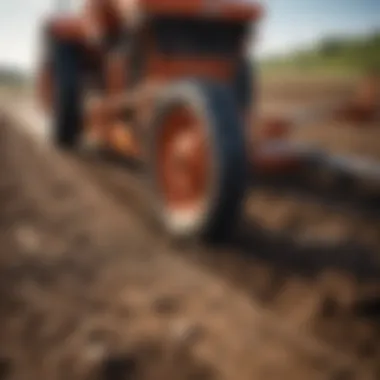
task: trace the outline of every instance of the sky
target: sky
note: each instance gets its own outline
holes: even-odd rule
[[[282,53],[310,44],[326,36],[365,33],[374,29],[380,29],[380,0],[261,0],[266,10],[266,15],[260,24],[257,45],[257,52],[259,56]],[[26,70],[33,70],[36,63],[36,53],[38,49],[38,29],[41,18],[47,15],[54,9],[54,5],[63,0],[0,0],[0,65],[11,65]],[[74,3],[82,0],[70,0]]]

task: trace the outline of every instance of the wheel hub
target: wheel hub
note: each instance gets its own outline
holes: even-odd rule
[[[204,141],[203,130],[200,121],[194,117],[189,110],[180,109],[172,113],[168,118],[164,133],[163,143],[163,159],[161,164],[163,171],[163,189],[166,206],[176,210],[183,209],[196,208],[202,201],[205,196],[207,188],[207,151]]]

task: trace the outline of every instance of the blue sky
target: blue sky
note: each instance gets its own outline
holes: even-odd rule
[[[336,34],[342,35],[349,34],[364,33],[375,28],[380,29],[380,0],[261,0],[267,10],[267,14],[260,27],[260,34],[257,48],[260,55],[284,52],[307,45],[327,35]],[[10,64],[27,69],[32,69],[35,63],[35,52],[38,47],[37,40],[37,33],[40,18],[52,9],[53,5],[58,0],[0,0],[0,63]],[[75,3],[82,0],[70,0]]]
[[[332,35],[345,35],[361,33],[365,33],[376,28],[380,31],[380,0],[266,0],[268,14],[262,25],[259,50],[263,54],[285,52],[303,45],[311,43],[325,36]]]

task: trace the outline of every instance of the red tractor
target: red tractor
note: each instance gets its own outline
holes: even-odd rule
[[[258,4],[245,0],[146,0],[134,1],[88,0],[81,12],[73,16],[58,15],[48,20],[45,29],[45,53],[40,72],[40,95],[46,110],[51,115],[54,140],[59,147],[72,149],[82,141],[91,141],[126,156],[140,160],[148,175],[154,201],[154,211],[164,227],[175,238],[191,238],[219,241],[229,235],[238,222],[248,184],[250,161],[247,141],[254,82],[247,58],[247,40],[252,34],[252,28],[261,16],[262,10]]]

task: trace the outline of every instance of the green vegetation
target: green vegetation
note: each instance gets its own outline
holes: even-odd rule
[[[3,85],[9,86],[13,85],[17,86],[21,85],[26,81],[26,77],[20,70],[12,68],[5,66],[1,67],[0,65],[0,84]]]
[[[16,68],[3,65],[2,67],[0,64],[0,94],[8,93],[7,94],[16,92],[17,93],[23,92],[30,88],[31,81],[30,77],[23,72],[23,71]]]
[[[282,56],[271,57],[262,61],[262,68],[264,73],[272,73],[276,72],[283,73],[295,73],[299,74],[306,73],[315,73],[339,75],[359,75],[370,70],[380,71],[380,30],[366,36],[348,37],[335,37],[327,38],[312,47]]]

